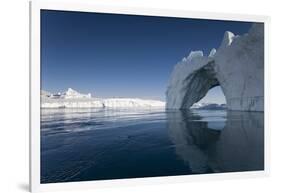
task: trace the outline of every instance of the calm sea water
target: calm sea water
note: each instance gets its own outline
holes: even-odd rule
[[[88,109],[41,109],[41,183],[48,183],[129,178],[163,176],[230,172],[264,170],[264,114],[256,112],[233,112],[210,110],[175,111],[151,110],[120,110]]]

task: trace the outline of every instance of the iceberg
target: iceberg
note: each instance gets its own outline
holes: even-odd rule
[[[238,36],[229,31],[225,32],[221,45],[218,49],[211,49],[209,56],[204,56],[203,51],[192,51],[189,55],[177,64],[175,66],[169,80],[166,93],[166,109],[188,109],[195,103],[201,100],[207,93],[210,89],[216,86],[221,86],[221,87],[226,99],[226,105],[228,110],[252,111],[264,111],[264,28],[263,24],[253,24],[249,32],[241,36]]]
[[[70,88],[66,92],[62,93],[51,94],[51,93],[45,91],[41,91],[41,107],[44,108],[165,108],[165,102],[156,100],[148,100],[136,98],[92,98],[91,94],[82,94]]]
[[[197,103],[193,104],[190,108],[191,109],[206,110],[225,110],[226,108],[226,104],[222,104],[210,103]]]
[[[68,90],[66,92],[62,93],[59,92],[54,94],[51,93],[43,90],[41,92],[41,96],[46,97],[48,97],[52,99],[76,99],[87,98],[91,98],[91,94],[90,93],[86,94],[82,94],[71,88],[68,88]]]

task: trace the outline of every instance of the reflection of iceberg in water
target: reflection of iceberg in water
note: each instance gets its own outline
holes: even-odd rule
[[[175,145],[177,155],[188,164],[193,173],[224,172],[246,171],[263,170],[264,168],[264,143],[263,134],[264,122],[263,113],[257,112],[228,112],[223,116],[210,118],[214,113],[210,112],[206,114],[198,112],[195,114],[194,112],[182,111],[167,113],[168,123],[171,139]],[[220,128],[225,125],[223,129]]]

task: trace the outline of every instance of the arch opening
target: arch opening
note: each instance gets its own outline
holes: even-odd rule
[[[201,68],[197,71],[196,71],[185,80],[187,84],[181,89],[185,89],[185,94],[182,101],[181,109],[185,109],[189,108],[194,104],[202,101],[206,101],[209,97],[208,93],[210,92],[214,92],[214,90],[212,89],[218,90],[218,94],[222,94],[221,98],[223,98],[222,102],[226,103],[225,95],[224,95],[219,82],[215,75],[214,68],[213,69],[214,63],[210,62],[202,68]]]
[[[203,98],[192,105],[197,105],[197,106],[201,104],[217,104],[219,105],[226,104],[226,98],[220,85],[216,86],[210,89],[209,90]]]

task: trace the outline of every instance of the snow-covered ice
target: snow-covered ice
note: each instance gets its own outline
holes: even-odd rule
[[[51,93],[43,90],[41,92],[41,96],[45,98],[54,99],[80,99],[84,98],[88,99],[91,98],[91,94],[90,93],[86,94],[84,94],[80,93],[75,90],[71,88],[68,88],[68,90],[66,92],[62,93],[59,92],[54,94]]]
[[[165,108],[165,102],[156,100],[148,100],[136,98],[92,98],[90,93],[86,95],[78,92],[70,88],[64,93],[60,94],[61,93],[53,94],[45,91],[41,91],[42,100],[41,101],[41,107],[44,108]]]

